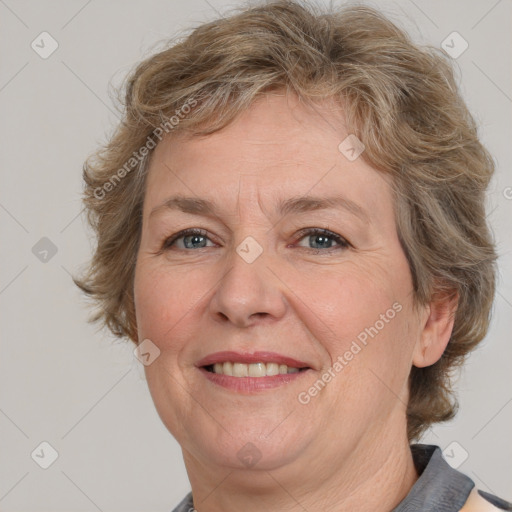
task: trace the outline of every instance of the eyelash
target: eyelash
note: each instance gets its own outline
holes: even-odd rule
[[[320,228],[305,228],[300,231],[298,241],[309,235],[324,235],[330,238],[336,242],[339,246],[325,249],[318,249],[302,247],[303,248],[318,252],[330,252],[337,249],[348,249],[351,245],[349,242],[339,235],[329,230]],[[204,230],[196,228],[190,228],[181,231],[166,239],[163,244],[162,250],[169,250],[176,241],[187,236],[196,235],[208,238],[208,233]],[[179,249],[182,250],[189,251],[195,249]]]

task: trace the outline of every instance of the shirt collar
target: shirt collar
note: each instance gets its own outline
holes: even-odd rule
[[[458,512],[462,508],[475,484],[470,478],[450,466],[444,459],[439,446],[420,444],[412,444],[411,449],[416,470],[420,476],[407,495],[391,512],[411,512],[415,511],[430,512]]]

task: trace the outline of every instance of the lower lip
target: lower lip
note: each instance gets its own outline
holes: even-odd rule
[[[250,393],[278,387],[294,381],[309,373],[309,369],[304,371],[288,374],[281,374],[273,376],[259,377],[236,377],[215,373],[208,371],[203,368],[198,368],[202,373],[210,382],[231,390],[243,393]]]

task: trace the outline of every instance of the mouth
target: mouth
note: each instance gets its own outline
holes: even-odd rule
[[[299,379],[304,374],[313,369],[312,365],[290,357],[271,352],[240,353],[231,351],[212,354],[200,360],[196,366],[207,379],[212,383],[237,392],[249,393],[277,387]]]
[[[220,375],[225,375],[238,378],[249,377],[261,378],[263,377],[290,374],[302,372],[311,368],[307,367],[302,367],[300,368],[288,366],[285,364],[280,364],[276,362],[268,362],[270,363],[260,362],[247,364],[229,361],[202,366],[204,369],[209,372]]]

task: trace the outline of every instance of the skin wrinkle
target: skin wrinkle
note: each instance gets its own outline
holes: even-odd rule
[[[199,26],[180,41],[138,63],[125,82],[122,120],[110,137],[84,164],[84,208],[98,243],[84,276],[73,280],[98,306],[90,320],[103,323],[117,337],[128,337],[135,345],[148,338],[160,348],[160,356],[146,371],[149,388],[161,420],[181,445],[194,494],[199,512],[300,509],[317,510],[390,510],[416,478],[408,447],[432,424],[452,418],[457,407],[450,375],[487,333],[496,282],[496,252],[485,214],[484,193],[494,173],[494,161],[477,136],[477,126],[458,89],[452,59],[438,48],[419,46],[380,12],[364,6],[348,6],[323,13],[308,2],[275,1]],[[306,360],[316,371],[303,374],[301,386],[288,385],[265,394],[243,395],[213,387],[194,366],[204,355],[223,349],[269,349]],[[281,217],[275,213],[279,201],[313,194],[325,196],[334,190],[369,208],[373,216],[373,230],[339,211],[313,211]],[[351,342],[396,303],[403,308],[308,405],[297,402],[297,393],[306,389],[348,349]],[[218,216],[202,217],[172,213],[148,223],[148,210],[174,193],[216,201]],[[347,249],[305,251],[310,237],[298,239],[299,230],[308,226],[331,230],[350,242]],[[180,251],[163,243],[182,228],[201,228],[214,243],[202,251]],[[234,251],[247,234],[263,246],[263,254],[249,265]],[[336,148],[350,133],[366,145],[362,156],[350,163]],[[242,466],[236,451],[248,441],[256,444],[263,457],[252,471]],[[458,296],[459,304],[447,302],[444,291]],[[431,309],[427,305],[438,292],[440,300]]]
[[[408,445],[405,408],[408,374],[414,360],[421,363],[424,319],[412,309],[412,284],[408,264],[397,237],[391,189],[385,178],[361,160],[349,163],[337,150],[338,136],[326,134],[317,114],[295,107],[290,115],[290,99],[277,98],[256,104],[223,131],[201,139],[170,140],[167,146],[158,147],[149,173],[144,207],[142,239],[136,267],[135,300],[140,337],[151,339],[162,351],[157,364],[145,367],[148,385],[161,419],[181,444],[195,498],[201,503],[223,476],[229,475],[197,510],[208,512],[244,508],[258,510],[264,495],[269,510],[298,509],[294,499],[310,511],[322,503],[326,510],[375,510],[378,505],[389,509],[403,498],[417,478]],[[215,350],[252,350],[271,350],[311,362],[315,374],[262,395],[239,395],[210,384],[194,366],[194,362]],[[268,215],[278,198],[331,195],[335,189],[369,210],[373,222],[367,225],[348,213],[310,211],[279,219]],[[306,407],[297,401],[297,394],[312,385],[341,356],[364,328],[370,326],[397,301],[403,308]],[[166,196],[193,193],[198,197],[214,197],[222,209],[217,220],[175,212],[148,221],[147,213]],[[223,242],[201,250],[173,250],[154,256],[155,241],[187,227],[203,228]],[[295,244],[295,232],[304,227],[325,227],[347,238],[354,246],[324,254],[328,250],[307,251]],[[265,249],[258,259],[248,265],[234,250],[246,236],[253,236]],[[241,465],[236,452],[249,441],[262,452],[262,460],[251,471]],[[256,137],[281,144],[252,144]],[[324,172],[335,158],[339,164],[330,173]],[[291,163],[296,156],[296,166],[280,165],[281,160]],[[167,167],[175,169],[176,175],[167,172]]]

